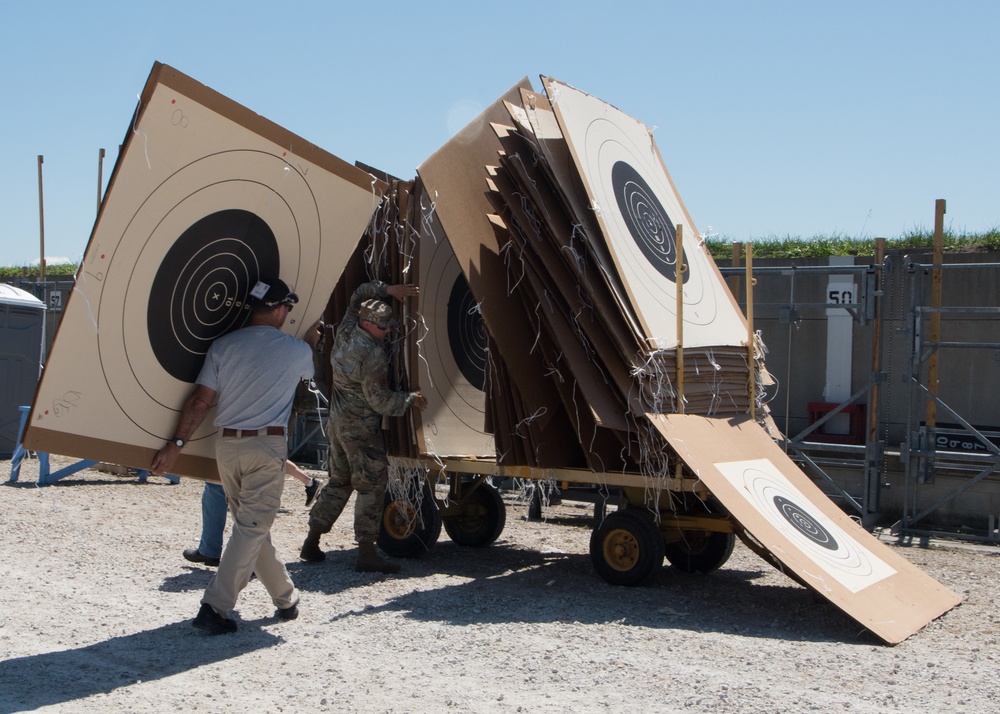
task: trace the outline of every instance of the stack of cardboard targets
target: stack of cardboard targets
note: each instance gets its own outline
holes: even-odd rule
[[[418,265],[423,320],[410,379],[431,397],[431,409],[416,419],[418,452],[443,456],[493,456],[503,463],[540,467],[584,467],[599,471],[628,469],[652,473],[664,447],[640,417],[648,413],[689,413],[718,417],[750,414],[752,373],[746,323],[678,196],[647,127],[604,102],[555,80],[542,78],[547,96],[534,92],[525,78],[417,168],[418,178],[407,196],[414,246],[402,248]],[[678,231],[682,231],[683,270],[678,265]],[[683,288],[678,309],[678,274]]]
[[[427,393],[433,406],[415,419],[417,452],[424,456],[490,456],[487,439],[492,435],[499,464],[537,470],[592,469],[595,484],[604,484],[612,471],[625,471],[627,500],[679,518],[663,529],[629,509],[609,515],[591,536],[591,561],[614,582],[634,564],[624,553],[651,553],[651,568],[659,567],[661,537],[672,562],[713,554],[708,570],[726,561],[734,536],[699,519],[707,504],[687,497],[678,474],[704,484],[738,536],[771,563],[830,600],[888,642],[898,642],[956,604],[959,597],[887,549],[826,498],[773,441],[774,426],[756,395],[765,375],[746,322],[684,208],[647,127],[604,102],[557,81],[543,77],[545,97],[522,80],[418,168],[409,217],[422,289],[420,312],[428,322],[410,366],[410,380]]]

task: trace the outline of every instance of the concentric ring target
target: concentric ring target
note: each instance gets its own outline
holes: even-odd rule
[[[488,346],[485,327],[477,304],[472,295],[464,275],[460,273],[455,278],[448,301],[448,317],[447,321],[449,342],[452,355],[462,374],[471,385],[481,392],[485,389],[486,359]]]
[[[676,230],[673,222],[653,191],[643,177],[630,164],[618,160],[611,169],[611,180],[620,213],[629,232],[639,249],[651,265],[668,280],[676,283],[677,261]],[[682,277],[686,284],[690,278],[690,271]]]
[[[778,470],[766,459],[743,462],[716,463],[716,467],[767,521],[814,562],[844,586],[856,592],[893,573],[892,569],[819,510]]]
[[[430,262],[424,292],[427,297],[421,300],[424,309],[430,316],[429,333],[426,339],[429,349],[427,357],[435,390],[440,394],[441,407],[448,410],[463,423],[482,432],[482,420],[485,410],[484,394],[486,353],[485,332],[474,300],[450,246],[446,243],[437,248]]]
[[[481,314],[450,244],[444,237],[434,238],[436,221],[430,220],[423,227],[420,239],[420,310],[425,320],[427,334],[418,341],[421,374],[420,385],[429,405],[420,415],[421,451],[442,455],[491,455],[494,451],[492,436],[485,432],[486,395],[484,391],[488,356],[487,337]]]
[[[821,547],[834,551],[838,550],[839,546],[836,540],[825,527],[821,524],[807,511],[797,504],[781,495],[773,495],[774,508],[795,528],[804,536]]]
[[[671,314],[676,314],[676,218],[685,215],[661,168],[652,163],[651,146],[638,147],[620,127],[607,119],[596,119],[587,125],[584,152],[588,175],[610,246],[618,256],[618,264],[629,287]],[[685,322],[702,325],[712,324],[718,315],[717,295],[705,282],[707,266],[699,250],[686,250],[684,262],[689,266],[684,276]],[[695,245],[694,233],[688,225],[685,245]]]
[[[672,349],[681,344],[690,347],[743,345],[746,338],[746,324],[707,251],[699,243],[700,238],[668,174],[648,127],[603,101],[550,78],[542,78],[553,109],[602,233],[591,238],[594,252],[602,262],[609,262],[605,269],[619,278],[621,299],[629,302],[640,326],[641,337],[650,349]],[[684,224],[683,252],[677,249],[677,228]],[[683,272],[678,266],[677,253],[682,252]],[[677,276],[683,277],[679,296]],[[678,325],[677,315],[683,313],[682,325]]]
[[[119,238],[107,258],[99,310],[98,348],[102,372],[115,402],[132,422],[148,433],[166,438],[145,428],[144,423],[173,423],[176,418],[176,396],[181,382],[185,392],[199,370],[209,341],[244,324],[246,296],[261,275],[279,274],[293,289],[303,286],[295,319],[316,313],[311,292],[320,262],[320,210],[306,177],[279,156],[260,150],[234,150],[205,155],[186,164],[147,189],[148,193],[130,213],[118,209],[102,228]],[[132,175],[144,175],[145,159],[132,155]],[[172,414],[149,419],[150,410],[166,410]],[[213,425],[204,423],[199,433],[211,433]]]
[[[747,468],[743,476],[745,485],[763,514],[798,545],[829,565],[856,576],[870,575],[872,571],[867,552],[859,549],[851,538],[842,537],[842,545],[830,534],[839,528],[820,513],[812,513],[798,504],[805,502],[805,498],[796,492],[790,492],[791,486],[785,479],[776,479],[775,475],[755,468]],[[834,543],[833,549],[826,542],[827,538]],[[817,538],[816,533],[827,534]]]
[[[166,254],[150,289],[147,314],[147,323],[150,343],[161,367],[176,379],[191,383],[195,381],[209,346],[217,337],[244,326],[249,316],[250,306],[245,298],[261,276],[264,265],[270,274],[280,274],[279,252],[275,236],[266,223],[249,211],[230,209],[211,214],[197,221],[183,233]]]

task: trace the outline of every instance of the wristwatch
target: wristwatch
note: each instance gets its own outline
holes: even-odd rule
[[[172,443],[176,445],[179,448],[183,448],[185,444],[185,440],[178,437],[175,437],[172,441]]]

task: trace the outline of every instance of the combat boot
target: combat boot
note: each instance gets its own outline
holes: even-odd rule
[[[310,529],[300,551],[300,558],[310,562],[323,562],[327,557],[320,547],[320,539],[323,533],[315,529]]]
[[[359,543],[359,553],[355,570],[358,572],[377,572],[387,574],[394,574],[400,572],[400,565],[383,559],[377,554],[375,542]]]

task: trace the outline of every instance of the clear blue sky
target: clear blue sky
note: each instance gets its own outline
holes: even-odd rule
[[[959,232],[982,232],[999,226],[1000,119],[1000,2],[853,1],[561,1],[289,2],[177,0],[170,3],[0,0],[0,83],[4,103],[0,179],[0,265],[25,265],[39,260],[38,155],[44,155],[45,245],[48,258],[81,258],[96,214],[98,151],[106,148],[105,183],[154,60],[168,64],[349,162],[361,161],[406,179],[461,126],[525,75],[540,90],[539,74],[546,74],[601,98],[654,128],[657,144],[698,229],[743,242],[774,236],[894,236],[933,225],[934,199],[947,199],[946,227]]]

